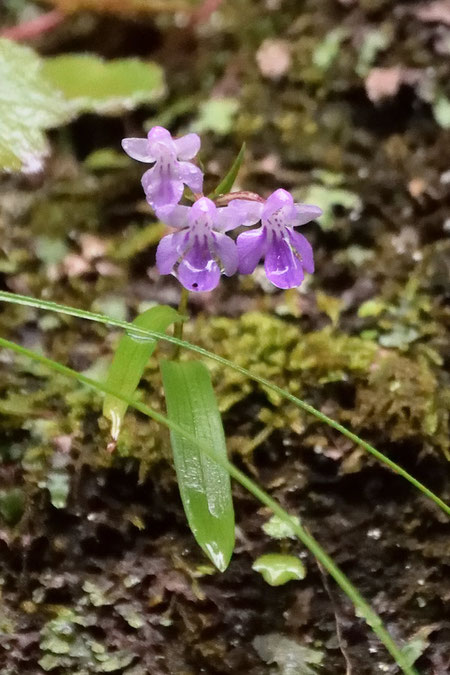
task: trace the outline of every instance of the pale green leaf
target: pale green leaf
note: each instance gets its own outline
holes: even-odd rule
[[[252,643],[256,651],[262,660],[269,664],[275,664],[277,669],[272,671],[278,675],[315,675],[316,671],[315,666],[319,666],[322,662],[324,656],[323,652],[306,647],[296,641],[281,634],[275,633],[263,635],[255,637]]]
[[[63,93],[73,114],[81,112],[95,112],[105,114],[117,114],[136,108],[139,104],[155,102],[161,98],[165,90],[163,72],[160,66],[152,62],[146,62],[136,59],[121,59],[106,61],[96,56],[87,54],[69,54],[45,59],[43,72],[49,82]]]
[[[348,36],[348,30],[341,27],[337,27],[328,33],[323,40],[314,51],[312,56],[313,62],[320,70],[325,71],[329,69],[339,55],[341,44]]]
[[[259,557],[252,565],[252,569],[260,573],[268,584],[272,586],[276,586],[283,585],[292,580],[302,580],[306,575],[306,569],[302,562],[295,556],[275,553],[273,554],[266,554]]]
[[[296,536],[292,528],[277,516],[273,515],[267,522],[263,524],[262,528],[265,533],[272,538],[277,540],[289,538],[292,539],[296,539]],[[300,523],[299,517],[292,517],[296,524]]]
[[[146,365],[156,346],[156,340],[150,339],[144,339],[134,336],[130,332],[121,338],[108,372],[107,385],[124,395],[129,396],[133,395],[139,383]],[[171,306],[154,306],[138,316],[132,323],[139,327],[163,333],[173,322],[180,320],[180,316]],[[111,421],[111,435],[114,441],[117,440],[128,405],[123,401],[111,395],[106,395],[103,406],[103,415]]]
[[[230,481],[228,473],[222,466],[203,454],[196,444],[183,437],[180,433],[171,431],[171,440],[180,493],[189,525],[198,543],[219,570],[224,571],[228,565],[234,546],[234,517]],[[208,444],[215,454],[226,459],[226,446],[222,423],[208,369],[200,361],[186,362],[163,361],[161,365],[168,417],[204,444]]]
[[[433,105],[433,112],[435,119],[440,126],[444,129],[450,129],[450,99],[443,95],[439,95]]]
[[[201,133],[206,131],[210,131],[220,135],[227,135],[231,130],[234,123],[234,119],[239,107],[239,100],[230,97],[214,98],[204,102],[200,106],[199,116],[192,125],[193,130],[197,133]]]
[[[66,104],[60,92],[48,82],[42,72],[42,61],[38,55],[30,49],[6,39],[0,39],[0,170],[14,171],[22,169],[26,171],[35,171],[41,168],[43,159],[48,153],[48,145],[43,131],[59,125],[67,120]]]
[[[360,197],[355,193],[343,188],[337,187],[327,187],[320,185],[311,185],[304,196],[303,202],[316,205],[324,211],[318,222],[323,230],[330,230],[333,226],[334,216],[333,214],[335,206],[340,206],[347,210],[354,212],[359,212],[363,206]]]

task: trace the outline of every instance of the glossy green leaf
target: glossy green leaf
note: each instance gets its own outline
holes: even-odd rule
[[[136,107],[140,104],[159,100],[165,92],[163,70],[155,63],[142,61],[138,59],[121,59],[106,61],[96,56],[87,54],[68,54],[47,58],[43,64],[43,73],[51,85],[62,92],[69,108],[74,114],[85,111],[105,114],[118,114]]]
[[[156,340],[134,336],[129,332],[121,338],[108,372],[107,385],[127,396],[132,396],[136,389],[142,376],[144,369],[156,346]],[[132,323],[138,327],[163,332],[173,323],[181,319],[177,311],[170,307],[161,305],[153,307],[139,315]],[[119,435],[124,416],[128,406],[125,402],[111,395],[107,395],[104,400],[103,415],[111,421],[111,435],[115,442]]]
[[[234,546],[234,515],[229,475],[226,469],[203,454],[198,445],[187,439],[177,432],[171,430],[171,440],[180,493],[189,525],[198,543],[219,570],[224,571],[228,565]],[[187,430],[195,438],[211,447],[215,454],[226,458],[226,446],[222,423],[208,369],[199,361],[185,362],[163,361],[161,367],[167,407],[168,418]]]
[[[244,158],[246,146],[245,141],[231,167],[226,175],[213,192],[211,196],[213,198],[226,193],[230,192],[233,186],[236,179]]]
[[[266,554],[259,557],[252,565],[252,569],[260,573],[268,584],[275,586],[282,585],[292,580],[302,580],[306,575],[306,569],[302,562],[295,556],[282,554]]]
[[[65,122],[67,118],[66,103],[58,90],[50,84],[42,73],[42,60],[33,50],[6,39],[0,39],[0,170],[15,171],[19,170],[34,171],[41,169],[43,159],[48,153],[48,147],[44,131]]]

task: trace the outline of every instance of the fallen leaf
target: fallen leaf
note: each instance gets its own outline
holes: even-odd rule
[[[450,26],[450,0],[436,0],[433,2],[426,2],[422,4],[414,10],[414,15],[423,22],[430,23],[441,23]]]
[[[256,60],[259,68],[263,76],[273,80],[279,79],[287,73],[291,65],[291,57],[289,45],[286,41],[282,40],[267,39],[263,41],[256,53]]]
[[[369,73],[365,81],[365,85],[367,96],[374,104],[386,98],[392,98],[397,94],[403,84],[410,85],[414,85],[418,83],[422,77],[422,72],[417,69],[411,69],[400,66],[395,66],[386,68],[373,68]]]

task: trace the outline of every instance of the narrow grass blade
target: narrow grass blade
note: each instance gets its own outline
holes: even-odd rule
[[[209,197],[213,198],[223,194],[225,194],[231,191],[240,169],[244,158],[246,146],[244,142],[237,156],[228,172]]]
[[[122,336],[109,369],[107,379],[107,385],[127,396],[133,395],[139,383],[146,365],[154,350],[157,343],[156,339],[144,339],[130,331]],[[142,328],[163,332],[174,322],[180,320],[180,315],[171,307],[162,305],[153,307],[142,313],[133,321],[133,325]],[[114,441],[117,441],[128,404],[114,396],[108,395],[104,399],[103,415],[111,421],[111,435]]]
[[[450,516],[450,506],[428,488],[415,478],[399,465],[348,429],[301,399],[267,379],[240,366],[227,359],[196,345],[176,337],[143,328],[135,327],[135,334],[144,339],[155,339],[165,341],[198,354],[242,374],[277,394],[313,416],[320,421],[333,428],[409,482],[437,505],[446,515]],[[104,315],[83,310],[49,301],[3,291],[0,291],[0,300],[14,304],[33,307],[46,311],[51,311],[104,324],[119,327],[127,331],[133,328],[133,324]]]
[[[261,488],[226,458],[214,453],[210,446],[199,440],[179,425],[141,402],[117,392],[105,384],[92,379],[44,356],[10,341],[0,337],[0,346],[32,360],[66,377],[73,379],[98,391],[115,396],[148,417],[167,427],[172,431],[178,433],[197,446],[205,455],[215,460],[236,480],[262,503],[268,507],[277,517],[288,526],[327,571],[353,603],[355,608],[378,637],[405,675],[418,675],[418,671],[410,663],[408,658],[392,638],[384,626],[381,619],[364,599],[348,578],[340,569],[312,535]]]
[[[204,454],[195,442],[172,430],[171,441],[181,497],[189,525],[198,543],[219,570],[224,571],[228,565],[234,546],[234,515],[229,474],[225,468],[209,456]],[[198,361],[185,362],[163,361],[161,367],[168,414],[168,418],[187,430],[190,435],[208,445],[214,456],[227,457],[225,438],[221,419],[208,370],[204,364]]]

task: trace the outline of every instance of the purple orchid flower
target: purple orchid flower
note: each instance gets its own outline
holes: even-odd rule
[[[252,225],[261,220],[262,227],[240,234],[237,239],[237,245],[239,256],[239,272],[243,274],[251,274],[261,258],[265,257],[265,271],[268,278],[277,288],[286,289],[299,286],[304,278],[304,270],[312,274],[314,270],[314,264],[312,247],[304,236],[295,231],[293,227],[306,224],[322,214],[322,210],[317,206],[295,203],[291,194],[283,189],[278,189],[269,196],[265,203],[237,199],[231,202],[229,207],[243,225]]]
[[[203,174],[199,167],[188,161],[196,155],[200,147],[200,139],[197,134],[191,133],[173,140],[169,131],[159,126],[155,126],[149,132],[147,138],[127,138],[122,141],[122,147],[129,156],[141,162],[154,163],[153,167],[143,174],[142,183],[149,204],[155,209],[169,205],[176,205],[182,197],[185,183],[194,193],[201,193],[203,184]]]
[[[180,228],[180,231],[164,236],[159,243],[156,254],[156,262],[160,274],[173,274],[186,289],[194,291],[210,291],[218,285],[221,272],[231,277],[238,269],[238,254],[235,242],[223,233],[240,225],[239,216],[228,207],[217,207],[208,197],[201,197],[191,207],[180,205],[173,207],[167,206],[155,210],[159,219],[175,228]]]

